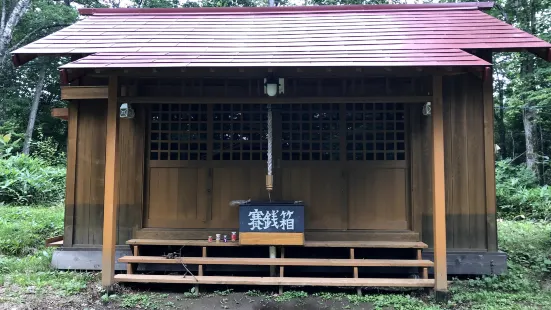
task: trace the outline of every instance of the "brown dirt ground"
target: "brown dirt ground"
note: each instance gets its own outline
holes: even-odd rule
[[[248,310],[278,310],[299,309],[303,310],[362,309],[368,310],[373,308],[368,304],[362,304],[356,305],[350,304],[348,300],[335,298],[327,300],[317,296],[310,295],[305,298],[295,298],[284,301],[276,301],[276,295],[267,290],[261,291],[262,296],[250,296],[247,288],[236,291],[219,291],[212,289],[203,292],[200,297],[189,296],[190,287],[175,286],[150,289],[143,287],[126,286],[117,288],[114,293],[117,296],[107,303],[103,302],[101,296],[103,295],[97,283],[93,283],[88,286],[87,290],[76,295],[65,296],[42,290],[35,293],[15,287],[4,288],[0,286],[0,310],[41,310],[45,309],[60,310],[96,310],[119,309],[152,310],[171,309],[192,310],[215,309]],[[124,297],[130,294],[138,294],[146,299],[132,307],[122,305]]]

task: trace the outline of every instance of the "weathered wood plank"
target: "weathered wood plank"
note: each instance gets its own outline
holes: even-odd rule
[[[328,247],[351,248],[427,248],[426,244],[422,242],[394,241],[305,241],[304,246],[307,247]],[[224,243],[222,242],[218,243],[214,242],[210,243],[204,240],[176,240],[154,239],[132,239],[125,242],[130,245],[161,245],[184,246],[239,246],[239,243],[233,242]]]
[[[185,257],[172,259],[168,259],[162,256],[126,256],[120,258],[118,262],[129,263],[164,264],[180,264],[217,265],[254,265],[269,266],[273,265],[284,266],[336,266],[359,267],[433,267],[433,262],[426,260],[405,260],[377,259],[315,259],[293,258],[255,258],[223,257]],[[353,277],[358,278],[356,271]]]
[[[434,251],[435,261],[434,259],[435,289],[438,291],[447,291],[447,284],[446,237],[446,192],[444,162],[444,134],[443,113],[442,90],[442,76],[433,76],[433,91],[432,112],[433,163],[433,207]]]
[[[351,169],[348,173],[348,187],[349,229],[370,229],[377,230],[394,229],[398,230],[403,229],[408,229],[408,223],[405,210],[406,202],[406,180],[407,174],[405,169]]]
[[[167,97],[150,96],[152,97],[120,97],[119,102],[131,102],[137,104],[168,104],[172,103],[183,104],[281,104],[285,103],[304,104],[335,103],[362,103],[366,102],[379,103],[391,102],[410,103],[426,102],[431,100],[432,96],[394,96],[372,97],[295,97],[291,98],[279,97],[259,97],[257,98],[243,97]]]
[[[470,164],[468,160],[468,140],[471,129],[467,127],[468,121],[466,117],[467,107],[473,98],[469,86],[469,80],[463,76],[457,82],[453,88],[453,92],[455,100],[450,106],[453,112],[452,119],[452,130],[450,138],[452,144],[452,148],[449,155],[452,159],[452,164],[450,168],[452,175],[452,184],[446,184],[453,192],[452,198],[447,210],[449,220],[453,219],[454,223],[452,231],[453,237],[453,244],[447,244],[452,248],[468,248],[471,241],[468,232],[470,228],[469,187],[469,181],[468,177],[470,169]],[[449,209],[453,206],[452,210]]]
[[[61,86],[61,99],[65,100],[84,99],[108,99],[108,86]]]
[[[469,89],[465,92],[469,92],[472,99],[467,102],[467,118],[469,123],[468,128],[470,129],[468,143],[468,169],[469,179],[468,183],[469,189],[469,211],[470,221],[469,237],[464,234],[465,238],[469,240],[468,247],[474,249],[482,249],[487,248],[486,207],[485,164],[485,153],[484,135],[480,134],[484,132],[484,107],[482,89],[482,80],[470,74],[470,78]]]
[[[120,274],[115,276],[115,280],[119,282],[152,283],[208,284],[233,285],[278,285],[301,286],[322,286],[345,287],[367,286],[372,287],[432,287],[434,284],[434,280],[428,279],[397,279],[375,278],[360,278],[356,279],[350,278],[302,278],[280,277],[244,277],[206,276],[186,277],[175,275],[132,275]]]
[[[94,100],[92,106],[92,112],[89,116],[92,125],[87,133],[88,143],[90,157],[90,174],[81,174],[76,177],[82,180],[87,180],[89,188],[87,188],[89,195],[87,199],[88,203],[88,243],[100,245],[103,241],[103,222],[104,186],[103,182],[97,180],[103,180],[105,173],[106,154],[107,152],[105,140],[106,139],[107,119],[106,115],[107,107],[107,100]],[[85,137],[85,133],[79,134],[79,140]]]
[[[485,174],[486,202],[487,247],[489,251],[497,251],[497,234],[496,211],[496,199],[495,172],[494,133],[494,120],[492,71],[491,67],[487,67],[485,77],[483,83],[484,124]]]
[[[104,210],[103,239],[102,254],[102,286],[109,289],[114,283],[115,259],[115,250],[117,233],[118,189],[117,185],[118,173],[118,164],[119,158],[118,153],[118,105],[117,101],[118,91],[118,78],[115,76],[109,76],[109,96],[107,110],[106,159],[105,157]]]
[[[304,233],[300,233],[276,232],[272,233],[252,232],[242,232],[239,237],[239,243],[243,245],[304,245]]]
[[[63,244],[66,248],[72,246],[74,233],[74,221],[76,198],[76,171],[77,157],[78,117],[78,104],[75,102],[70,102],[68,108],[69,112],[68,129],[67,152],[66,190],[64,226],[64,237]]]
[[[92,152],[93,146],[92,147],[94,137],[89,133],[96,124],[94,121],[95,116],[93,112],[94,107],[91,105],[81,105],[78,103],[78,131],[76,140],[77,145],[75,174],[75,186],[74,227],[73,244],[89,244],[89,237],[90,223],[90,195],[92,178],[96,176],[92,167],[94,160]]]

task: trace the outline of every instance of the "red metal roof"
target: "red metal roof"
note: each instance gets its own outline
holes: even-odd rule
[[[436,3],[414,4],[390,4],[368,5],[333,5],[311,6],[289,6],[267,7],[205,7],[183,8],[119,8],[115,9],[107,8],[83,8],[79,9],[80,15],[93,15],[97,13],[112,13],[116,10],[117,13],[180,13],[192,14],[194,13],[225,14],[229,13],[233,15],[240,14],[278,14],[302,12],[332,13],[336,11],[375,11],[390,10],[394,11],[399,10],[436,9],[465,8],[474,8],[482,10],[490,9],[494,6],[494,2],[460,2],[456,3]]]
[[[487,66],[491,64],[473,55],[458,49],[440,49],[438,50],[397,50],[375,51],[354,51],[305,52],[259,53],[251,52],[217,53],[202,52],[196,53],[99,53],[91,55],[65,65],[60,68],[139,68],[162,67],[228,67],[237,66],[241,67],[268,66],[278,67],[291,66],[420,66]]]
[[[265,8],[135,9],[85,9],[82,13],[92,15],[68,27],[17,50],[12,53],[24,57],[46,54],[99,54],[88,57],[72,65],[125,66],[149,64],[168,66],[174,64],[226,66],[232,64],[294,65],[308,63],[315,65],[338,63],[345,65],[412,65],[433,65],[439,61],[458,64],[480,63],[480,59],[459,50],[474,49],[517,50],[523,48],[551,48],[550,44],[478,10],[492,6],[487,3],[451,3],[453,4],[408,5],[287,7]]]

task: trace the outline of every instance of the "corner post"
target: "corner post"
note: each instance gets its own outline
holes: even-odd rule
[[[110,289],[114,283],[115,259],[115,253],[117,234],[118,193],[117,186],[118,153],[118,77],[111,75],[109,78],[108,90],[106,132],[105,180],[104,185],[104,214],[103,233],[102,256],[102,286],[107,289]]]
[[[435,284],[434,288],[437,295],[443,292],[447,292],[447,266],[446,243],[446,210],[445,189],[444,142],[443,106],[442,83],[442,76],[434,75],[432,84],[433,92],[433,100],[431,105],[432,123],[433,165],[432,169],[433,175],[433,218],[434,240],[434,272]]]
[[[498,250],[497,237],[496,202],[495,166],[494,125],[494,113],[493,90],[493,76],[492,67],[486,67],[484,72],[483,87],[484,132],[485,175],[486,199],[487,243],[488,251],[496,252]]]

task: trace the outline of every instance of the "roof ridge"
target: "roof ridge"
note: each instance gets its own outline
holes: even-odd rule
[[[185,8],[83,8],[79,9],[80,15],[111,14],[116,15],[143,14],[194,14],[198,13],[243,15],[248,14],[274,14],[319,13],[354,12],[377,11],[392,11],[441,10],[468,9],[486,10],[490,9],[494,6],[494,2],[461,2],[457,3],[439,3],[417,4],[393,4],[371,5],[334,5],[312,6],[291,6],[269,7],[207,7]]]

